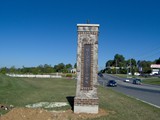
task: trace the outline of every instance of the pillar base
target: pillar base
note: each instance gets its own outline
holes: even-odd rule
[[[98,112],[98,105],[91,106],[87,106],[83,105],[85,106],[74,106],[74,113],[86,113],[97,114]]]
[[[74,113],[92,113],[90,114],[94,113],[92,114],[97,114],[99,110],[97,109],[99,108],[98,103],[98,98],[87,99],[83,98],[84,99],[77,97],[75,97],[74,100]]]

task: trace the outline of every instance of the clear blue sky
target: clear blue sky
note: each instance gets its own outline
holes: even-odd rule
[[[24,66],[26,67],[37,66],[41,64],[49,64],[53,66],[56,64],[63,62],[65,64],[70,63],[74,65],[76,61],[77,47],[77,29],[76,25],[80,23],[86,23],[86,20],[89,19],[91,24],[100,24],[99,45],[99,54],[98,58],[99,65],[99,69],[104,68],[106,61],[112,59],[116,53],[124,55],[125,59],[134,58],[137,60],[154,60],[160,57],[160,0],[0,0],[0,67],[12,67],[10,66],[20,67]]]

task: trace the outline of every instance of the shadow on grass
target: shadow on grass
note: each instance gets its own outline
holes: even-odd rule
[[[74,112],[74,97],[76,96],[67,96],[66,99],[67,99],[69,104],[70,104],[72,112],[73,110]]]

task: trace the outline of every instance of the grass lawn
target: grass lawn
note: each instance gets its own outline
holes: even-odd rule
[[[112,75],[123,78],[127,78],[127,75],[125,74],[112,74]]]
[[[60,101],[58,102],[63,102],[67,101],[66,97],[69,96],[71,96],[75,94],[76,85],[74,80],[64,79],[59,79],[41,78],[15,78],[2,75],[0,75],[0,103],[8,104],[12,104],[16,106],[24,106],[27,104],[45,101],[51,102],[55,102]]]
[[[144,78],[143,83],[147,84],[160,85],[160,78],[148,78],[146,79],[145,80]]]
[[[123,78],[137,78],[138,77],[139,79],[140,76],[131,75],[121,74],[112,74],[112,75]]]
[[[12,78],[2,75],[0,75],[0,104],[6,104],[10,105],[11,104],[15,106],[16,107],[23,107],[28,104],[47,101],[48,102],[67,102],[67,101],[66,97],[71,96],[75,96],[76,85],[76,81],[75,80],[65,79],[59,79],[29,78]],[[103,117],[92,119],[93,120],[157,120],[160,116],[160,109],[154,107],[128,97],[120,93],[116,92],[109,88],[104,88],[100,85],[98,89],[99,101],[99,107],[109,112],[109,115]],[[70,109],[70,105],[66,108],[62,108],[65,109]],[[0,111],[1,114],[3,112],[1,111]]]

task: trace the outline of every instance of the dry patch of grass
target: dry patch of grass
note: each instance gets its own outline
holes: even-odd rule
[[[15,108],[13,109],[7,114],[1,117],[1,120],[77,120],[88,119],[99,118],[103,116],[106,116],[108,113],[104,110],[100,109],[98,114],[83,114],[85,113],[78,114],[74,114],[72,110],[62,111],[47,111],[43,109],[37,109],[21,108]]]

